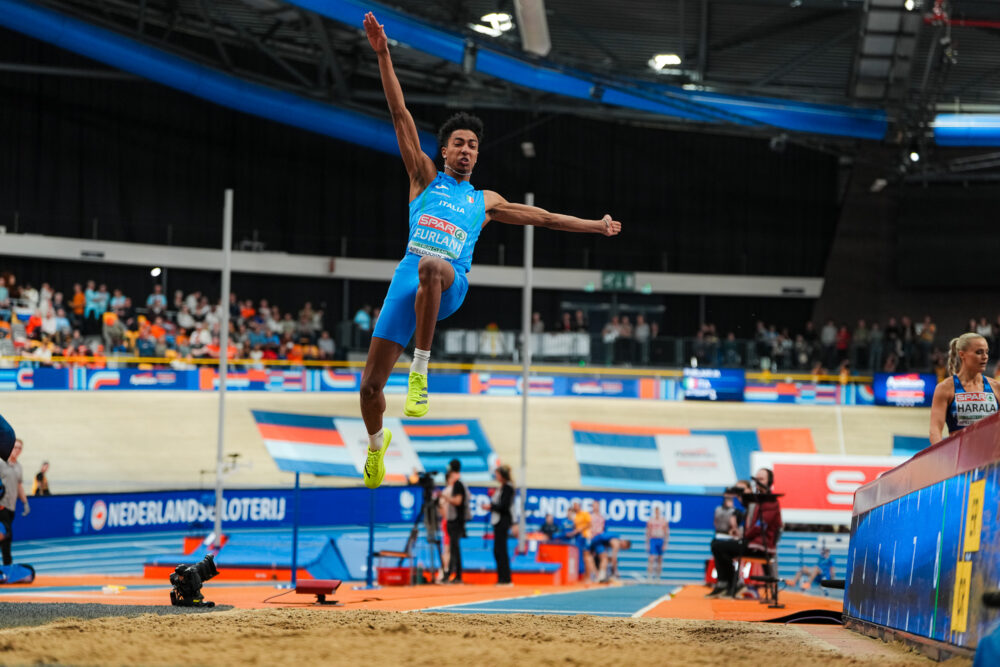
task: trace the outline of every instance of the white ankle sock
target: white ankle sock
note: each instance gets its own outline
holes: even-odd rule
[[[419,374],[428,375],[428,364],[430,356],[430,351],[418,349],[415,348],[411,365],[410,372],[421,373]]]
[[[369,449],[372,451],[378,451],[382,448],[384,439],[383,429],[379,429],[377,433],[373,434],[369,434]]]

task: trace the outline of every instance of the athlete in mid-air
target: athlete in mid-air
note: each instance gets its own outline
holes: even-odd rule
[[[436,322],[456,312],[466,295],[474,245],[483,227],[491,220],[517,225],[531,225],[566,231],[618,235],[622,225],[607,215],[596,221],[552,213],[536,207],[508,202],[494,191],[475,190],[469,180],[476,163],[483,129],[480,119],[464,113],[456,114],[441,127],[438,138],[445,171],[438,172],[431,158],[422,152],[415,122],[405,106],[403,93],[392,67],[385,30],[370,11],[363,19],[367,37],[378,58],[381,79],[409,181],[409,237],[405,255],[395,271],[372,336],[360,389],[361,411],[369,436],[369,449],[364,471],[364,482],[370,489],[380,486],[385,474],[384,457],[392,435],[382,424],[385,403],[383,389],[398,358],[415,333],[415,346],[404,415],[422,418],[428,411],[427,382],[428,362]]]

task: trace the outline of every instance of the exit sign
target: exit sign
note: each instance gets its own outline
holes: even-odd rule
[[[606,271],[602,273],[601,287],[602,291],[634,291],[636,282],[634,272]]]

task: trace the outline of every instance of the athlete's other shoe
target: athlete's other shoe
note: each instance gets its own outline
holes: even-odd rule
[[[371,489],[379,488],[385,476],[385,471],[384,458],[392,437],[390,429],[383,429],[383,446],[377,451],[373,451],[369,448],[365,465],[363,471],[364,485]]]
[[[408,380],[408,393],[404,408],[404,415],[411,417],[422,417],[427,413],[428,409],[427,375],[415,372],[410,372]]]

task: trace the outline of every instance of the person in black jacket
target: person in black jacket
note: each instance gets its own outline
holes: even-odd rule
[[[491,521],[494,533],[494,553],[497,569],[498,585],[505,586],[511,585],[510,558],[508,548],[508,539],[513,521],[512,508],[514,497],[514,488],[511,482],[511,472],[509,466],[501,465],[495,470],[495,477],[500,486],[491,493],[491,502],[483,502],[482,509],[491,511]]]

